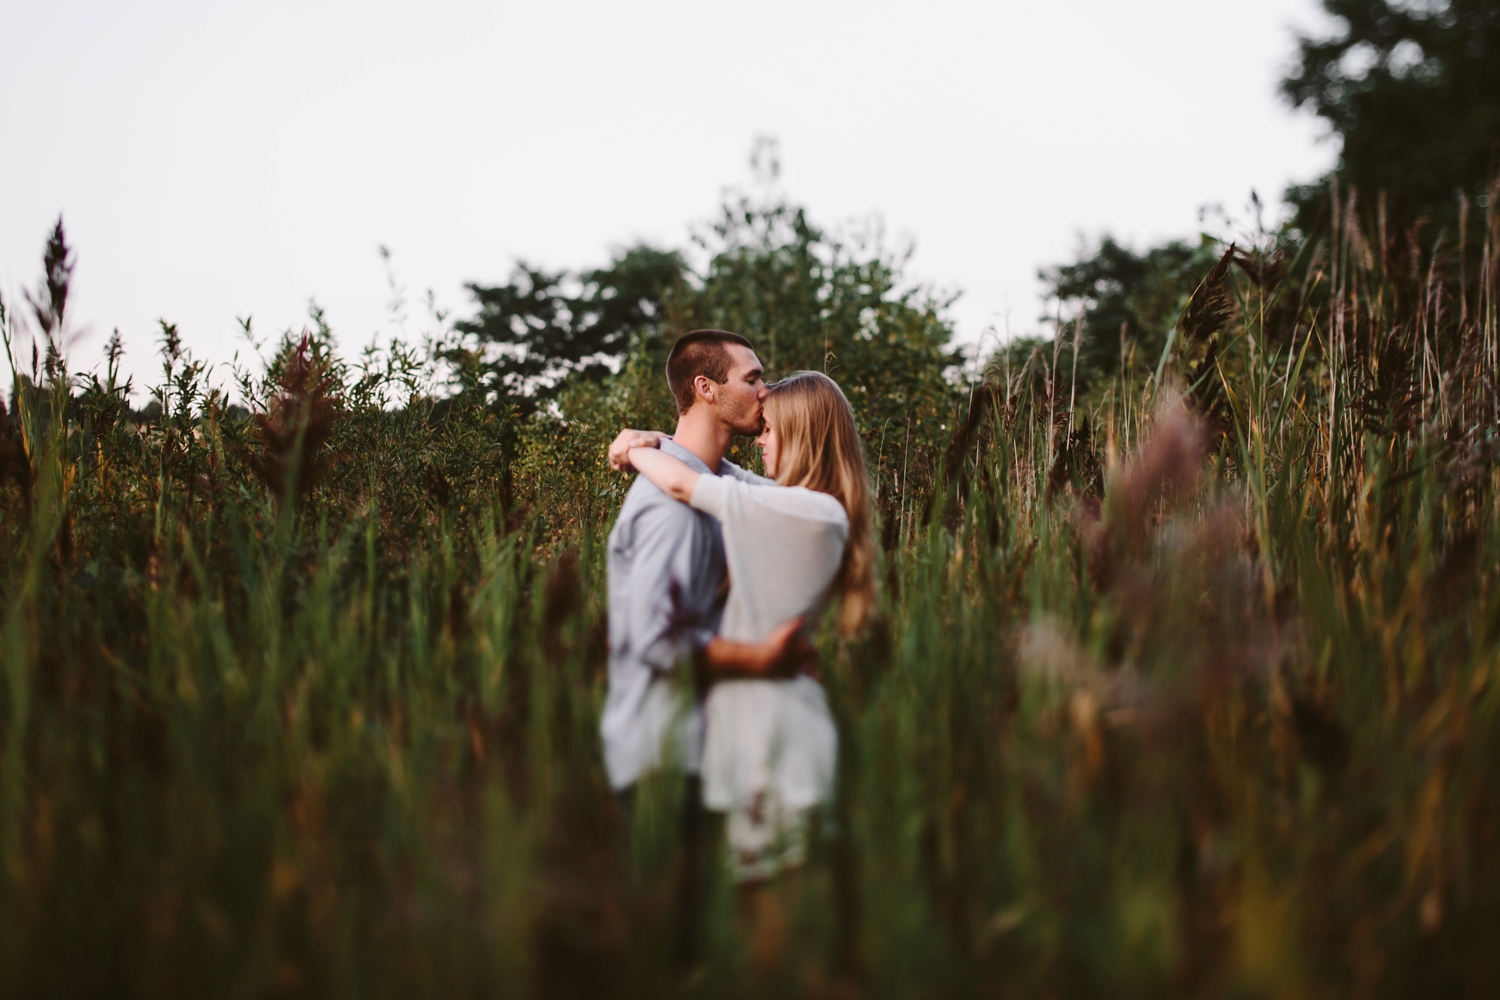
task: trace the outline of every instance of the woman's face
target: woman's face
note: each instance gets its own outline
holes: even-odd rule
[[[763,415],[763,423],[761,432],[756,441],[762,453],[763,464],[766,476],[773,479],[777,477],[780,446],[779,438],[769,410],[764,410]]]

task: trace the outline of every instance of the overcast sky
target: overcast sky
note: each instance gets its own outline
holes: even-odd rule
[[[779,140],[783,189],[827,225],[879,213],[890,236],[916,242],[911,277],[963,294],[953,312],[960,338],[973,342],[988,328],[1039,329],[1038,267],[1068,259],[1083,237],[1109,231],[1135,244],[1197,232],[1199,206],[1218,203],[1240,217],[1252,187],[1274,206],[1287,183],[1316,177],[1337,153],[1313,120],[1287,112],[1274,90],[1294,51],[1292,30],[1324,27],[1313,0],[1068,0],[995,2],[513,3],[316,1],[243,3],[51,0],[8,6],[0,39],[0,94],[6,131],[0,162],[0,290],[10,304],[40,276],[40,250],[59,212],[77,250],[74,369],[93,367],[111,328],[121,329],[138,386],[156,370],[157,318],[177,323],[195,354],[223,363],[240,347],[236,317],[251,316],[261,336],[301,324],[314,297],[350,352],[391,327],[381,243],[414,302],[426,288],[461,315],[469,310],[463,281],[502,282],[517,257],[556,268],[602,264],[610,248],[642,239],[681,246],[692,224],[711,216],[725,188],[749,184],[748,152],[758,134]]]

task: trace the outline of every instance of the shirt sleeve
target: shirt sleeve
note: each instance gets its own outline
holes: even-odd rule
[[[722,521],[724,517],[725,503],[731,480],[709,475],[700,475],[689,500],[690,505],[694,508],[709,514]]]
[[[847,515],[841,503],[831,495],[800,487],[773,486],[739,486],[747,502],[775,512],[780,515],[801,520],[834,522],[847,525]]]
[[[766,485],[745,482],[736,478],[701,476],[689,501],[691,506],[715,517],[722,522],[728,520],[731,497],[735,498],[735,508],[758,523],[770,524],[777,518],[826,522],[842,525],[847,531],[847,515],[839,501],[832,496],[800,487],[783,487],[765,479]]]
[[[679,662],[694,655],[713,637],[686,605],[685,590],[693,579],[699,547],[705,543],[688,507],[676,502],[649,506],[636,517],[633,535],[634,558],[627,592],[629,627],[638,644],[640,660],[653,669],[670,672]]]
[[[777,485],[775,480],[754,473],[744,469],[733,463],[723,459],[720,464],[720,475],[730,477],[740,482],[755,485],[772,486]]]

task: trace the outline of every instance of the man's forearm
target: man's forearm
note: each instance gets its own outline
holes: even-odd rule
[[[755,643],[728,640],[715,635],[704,648],[701,659],[703,679],[711,684],[714,680],[788,678],[804,672],[815,673],[817,654],[814,648],[800,632],[801,618],[779,625],[767,640]]]
[[[703,660],[709,680],[740,676],[763,676],[771,666],[771,656],[766,644],[740,642],[714,636],[703,649]]]

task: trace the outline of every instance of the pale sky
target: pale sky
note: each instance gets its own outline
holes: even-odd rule
[[[424,289],[461,316],[472,311],[463,282],[503,282],[517,257],[555,268],[600,265],[611,248],[643,239],[676,246],[718,206],[725,187],[749,185],[748,153],[758,134],[779,140],[784,191],[828,226],[879,214],[890,238],[915,241],[910,277],[963,294],[953,311],[960,340],[975,341],[988,329],[1040,330],[1037,267],[1070,259],[1081,239],[1107,231],[1136,245],[1197,232],[1199,206],[1217,203],[1241,218],[1252,187],[1273,207],[1287,184],[1319,175],[1337,154],[1314,120],[1287,112],[1274,90],[1294,51],[1292,29],[1326,25],[1312,0],[1054,0],[1048,3],[991,2],[505,3],[308,0],[251,3],[9,1],[0,38],[0,291],[14,308],[39,277],[42,245],[60,211],[76,250],[73,369],[94,368],[111,328],[120,328],[139,388],[156,373],[157,318],[176,322],[196,355],[223,364],[241,347],[236,317],[251,315],[262,338],[304,323],[309,298],[319,301],[347,353],[391,329],[382,243],[415,305]]]

